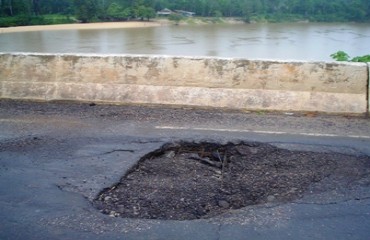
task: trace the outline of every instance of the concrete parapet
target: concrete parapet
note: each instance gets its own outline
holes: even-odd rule
[[[97,55],[37,54],[0,54],[0,64],[1,98],[51,100],[75,100],[101,102],[152,104],[188,105],[195,106],[258,110],[315,111],[338,113],[367,113],[369,103],[367,96],[370,90],[368,85],[369,73],[367,64],[361,63],[337,63],[290,61],[271,61],[217,58],[119,55]]]
[[[367,63],[368,67],[368,85],[367,83],[368,89],[368,95],[367,93],[368,104],[367,106],[368,114],[370,114],[370,63]]]

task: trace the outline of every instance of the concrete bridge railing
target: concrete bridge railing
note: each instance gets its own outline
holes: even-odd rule
[[[0,53],[0,98],[16,99],[51,100],[70,100],[132,104],[155,104],[178,105],[256,110],[301,111],[316,111],[334,113],[367,113],[369,109],[369,65],[364,63],[338,63],[291,61],[271,61],[219,58],[122,55],[52,54]]]

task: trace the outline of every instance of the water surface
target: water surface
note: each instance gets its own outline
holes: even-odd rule
[[[0,52],[32,52],[55,53],[96,53],[119,54],[149,54],[195,56],[237,57],[253,59],[284,59],[307,60],[331,60],[330,55],[339,50],[347,51],[351,56],[370,54],[370,24],[326,23],[282,23],[270,24],[225,24],[186,26],[169,26],[129,29],[72,30],[5,33],[0,34]]]

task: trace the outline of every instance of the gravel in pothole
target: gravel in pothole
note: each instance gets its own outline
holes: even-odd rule
[[[324,153],[297,151],[292,151],[278,148],[268,144],[244,142],[235,144],[231,143],[224,145],[209,142],[197,143],[183,142],[173,144],[166,144],[162,148],[148,154],[141,159],[136,166],[126,173],[120,182],[109,188],[103,190],[93,202],[94,206],[102,212],[113,217],[156,219],[186,220],[210,218],[234,209],[238,209],[248,206],[270,202],[277,203],[289,202],[302,197],[311,184],[319,184],[322,179],[329,178],[333,179],[333,184],[355,184],[357,181],[370,186],[370,158],[346,155],[337,153]]]

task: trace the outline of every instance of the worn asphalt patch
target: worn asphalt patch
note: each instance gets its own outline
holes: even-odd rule
[[[195,143],[191,142],[180,142],[173,144],[166,144],[161,148],[144,156],[139,163],[127,172],[118,184],[102,191],[100,195],[95,199],[94,204],[100,211],[113,217],[173,220],[187,220],[211,218],[229,211],[253,205],[269,203],[287,203],[302,197],[310,186],[315,185],[315,193],[329,190],[326,185],[319,185],[323,180],[332,182],[330,187],[344,185],[349,188],[355,184],[370,185],[370,157],[358,157],[336,153],[321,153],[315,152],[293,151],[278,148],[271,145],[253,142],[244,142],[223,144],[208,142]]]
[[[277,113],[232,112],[221,110],[135,106],[120,106],[66,102],[39,102],[0,100],[0,229],[0,240],[84,239],[88,240],[151,239],[203,240],[216,239],[261,239],[292,240],[331,239],[340,240],[355,239],[368,240],[370,220],[370,194],[369,173],[362,169],[366,156],[370,156],[369,138],[352,138],[346,136],[367,136],[370,131],[369,119],[360,117],[320,115],[307,117],[299,113],[288,115]],[[204,155],[170,150],[163,152],[167,142],[180,144],[179,140],[198,144],[204,142],[226,145],[229,141],[235,145],[242,143],[266,143],[293,152],[326,154],[340,157],[335,159],[340,166],[333,169],[334,173],[317,182],[311,182],[302,195],[285,202],[273,197],[266,203],[261,202],[238,209],[230,208],[232,202],[225,200],[229,205],[223,213],[208,216],[202,215],[200,219],[182,221],[139,218],[135,217],[115,217],[117,212],[102,213],[91,204],[104,190],[117,185],[124,176],[144,162],[149,161],[146,157],[156,152],[164,153],[153,157],[153,164],[160,163],[162,157],[170,165],[192,162],[197,167],[208,170],[209,175],[216,174],[219,168],[208,165],[207,161],[218,160]],[[300,135],[296,133],[320,133],[320,135]],[[177,128],[171,129],[159,128],[156,126],[172,126]],[[220,206],[228,206],[225,202],[219,201]],[[221,181],[213,178],[216,183]]]

